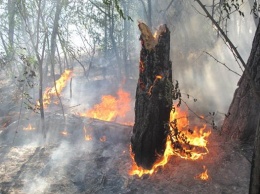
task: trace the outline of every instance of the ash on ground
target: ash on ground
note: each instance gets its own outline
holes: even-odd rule
[[[28,131],[24,130],[20,130],[16,134],[15,129],[16,122],[12,124],[1,133],[0,156],[0,193],[62,193],[143,193],[215,193],[239,193],[243,194],[248,192],[250,173],[250,165],[251,147],[241,146],[234,143],[224,143],[221,136],[214,132],[211,136],[209,142],[209,154],[200,160],[194,161],[184,160],[180,158],[173,156],[165,167],[158,170],[154,175],[140,177],[127,175],[132,165],[132,160],[130,156],[129,150],[132,127],[108,122],[68,115],[66,115],[66,123],[64,123],[63,115],[57,114],[47,121],[48,129],[47,140],[44,144],[41,141],[42,135],[39,131],[35,130]],[[198,180],[197,175],[204,171],[203,166],[208,169],[209,181]],[[86,139],[87,135],[91,135],[91,139]],[[14,135],[16,140],[12,142]]]

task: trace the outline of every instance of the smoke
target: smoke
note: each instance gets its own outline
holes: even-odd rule
[[[217,112],[226,113],[232,100],[233,94],[237,86],[237,83],[240,77],[232,72],[204,52],[209,52],[212,56],[232,70],[242,75],[242,71],[235,60],[233,54],[218,34],[214,27],[209,19],[202,15],[205,15],[195,1],[182,1],[177,3],[173,3],[172,7],[163,15],[161,10],[164,10],[169,4],[169,2],[161,2],[155,5],[158,15],[154,17],[154,22],[156,26],[159,22],[165,21],[171,32],[171,59],[173,63],[173,79],[179,81],[181,90],[184,94],[189,94],[199,100],[195,103],[183,95],[183,99],[196,111],[206,114],[213,111]],[[245,17],[239,16],[238,12],[232,14],[227,26],[227,35],[238,49],[245,62],[246,62],[251,50],[252,41],[254,36],[255,28],[253,17],[250,13],[250,7],[248,2],[242,5],[240,10],[244,12]],[[203,2],[205,4],[210,5],[213,1]]]

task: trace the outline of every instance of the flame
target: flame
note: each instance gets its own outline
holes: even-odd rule
[[[154,38],[157,39],[159,35],[158,31],[155,31],[153,35]]]
[[[169,138],[167,138],[166,147],[164,154],[165,155],[158,160],[154,165],[151,170],[144,169],[141,167],[137,166],[137,165],[134,161],[134,155],[132,154],[131,155],[133,162],[132,168],[129,172],[129,175],[136,175],[140,177],[141,177],[145,174],[149,174],[150,175],[157,171],[158,167],[164,167],[167,162],[169,161],[170,157],[170,156],[174,155],[174,151],[171,145],[171,142]],[[130,149],[130,153],[132,153],[131,151],[131,146]]]
[[[97,104],[91,109],[83,113],[78,114],[83,117],[89,117],[101,120],[108,121],[114,121],[118,118],[120,119],[124,118],[127,112],[130,111],[130,94],[127,92],[121,89],[119,89],[117,93],[117,97],[115,97],[111,95],[106,95],[102,96],[101,103]]]
[[[99,140],[102,142],[105,142],[106,140],[106,136],[102,136]]]
[[[89,134],[87,134],[87,129],[84,125],[83,131],[84,129],[84,134],[86,142],[87,141],[91,141],[92,140],[92,136]]]
[[[209,153],[207,146],[208,142],[207,139],[211,133],[211,131],[206,131],[206,125],[205,125],[201,128],[196,127],[195,126],[193,130],[188,129],[189,124],[189,120],[187,119],[187,115],[184,111],[183,113],[178,107],[175,112],[171,112],[170,119],[172,122],[174,119],[178,119],[177,126],[181,133],[185,135],[186,136],[190,146],[185,147],[185,152],[173,148],[172,143],[172,142],[169,135],[167,138],[166,144],[166,148],[163,156],[158,159],[154,165],[151,170],[147,170],[137,166],[137,165],[134,160],[134,155],[132,154],[131,155],[133,163],[131,170],[129,171],[129,175],[136,175],[140,177],[141,177],[145,174],[150,174],[150,175],[156,172],[158,168],[159,167],[163,167],[167,164],[170,159],[171,156],[175,155],[180,157],[184,159],[193,160],[201,159],[205,155]],[[185,143],[183,142],[179,142],[183,144]],[[132,153],[131,151],[131,147],[130,149],[130,153]],[[199,147],[199,150],[195,149]],[[180,138],[179,141],[181,141]]]
[[[203,166],[204,172],[203,172],[195,177],[195,179],[200,179],[206,181],[209,179],[208,171],[205,166]]]
[[[24,127],[23,130],[28,131],[30,131],[35,130],[34,126],[33,128],[31,124],[29,124],[28,127]]]
[[[65,70],[64,72],[59,79],[55,81],[57,90],[57,92],[60,96],[60,94],[63,89],[67,84],[68,80],[70,79],[72,75],[72,71],[70,70]],[[55,86],[51,88],[50,87],[46,88],[46,89],[43,95],[43,104],[44,108],[47,108],[49,104],[50,105],[52,96],[53,97],[57,95],[56,94]],[[39,101],[37,101],[37,105],[39,106],[40,105]],[[52,102],[56,104],[59,102]]]
[[[157,79],[162,79],[162,76],[161,75],[157,75],[156,78]]]
[[[199,159],[203,158],[203,156],[209,153],[208,149],[207,148],[208,140],[207,140],[211,133],[211,131],[206,129],[205,123],[201,129],[197,126],[196,126],[192,129],[193,130],[189,129],[189,121],[186,113],[178,108],[175,112],[171,112],[170,116],[170,120],[172,121],[177,118],[177,126],[179,130],[183,135],[187,137],[187,141],[191,147],[192,148],[186,147],[186,154],[181,152],[175,152],[175,154],[184,159],[196,160]],[[179,139],[180,143],[185,144],[181,139]],[[194,148],[201,148],[199,151]]]
[[[65,130],[63,131],[61,131],[61,133],[63,136],[67,136],[68,134],[69,133]]]
[[[91,141],[92,140],[92,136],[90,135],[85,135],[85,140],[87,141]]]

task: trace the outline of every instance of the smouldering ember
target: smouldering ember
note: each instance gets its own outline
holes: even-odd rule
[[[94,107],[84,113],[79,113],[80,116],[85,117],[89,117],[101,120],[108,121],[114,121],[117,119],[122,119],[125,117],[126,113],[130,111],[130,103],[131,99],[130,98],[130,94],[122,89],[119,89],[117,93],[117,97],[115,97],[111,95],[106,95],[102,96],[101,102],[98,104],[94,105]]]
[[[170,119],[172,121],[177,120],[177,126],[179,130],[179,136],[178,140],[174,139],[169,135],[166,142],[166,148],[163,156],[159,158],[157,162],[153,166],[152,170],[147,170],[137,166],[134,160],[134,156],[131,155],[133,163],[132,168],[129,172],[129,175],[137,175],[141,177],[146,174],[152,174],[156,172],[159,167],[163,167],[169,161],[170,157],[174,155],[189,160],[195,160],[202,159],[204,155],[208,154],[209,152],[207,148],[208,140],[207,140],[211,133],[211,131],[206,129],[206,124],[202,128],[196,127],[192,130],[189,127],[189,121],[186,113],[178,109],[174,112],[175,113],[171,112]],[[183,145],[183,149],[173,146],[173,141],[178,141],[179,144]],[[173,130],[171,124],[170,126],[171,130]],[[180,138],[184,136],[186,138]],[[131,151],[130,149],[130,153],[132,153]]]
[[[31,124],[29,124],[28,127],[24,127],[23,130],[28,131],[30,131],[35,130],[34,126],[33,128]]]
[[[67,83],[70,79],[72,75],[72,71],[70,70],[65,70],[64,72],[59,79],[55,81],[56,85],[57,92],[60,96],[61,91],[66,87]],[[51,101],[51,97],[52,98],[56,96],[57,96],[55,88],[55,86],[51,88],[46,88],[46,89],[43,95],[43,104],[44,108],[47,108],[49,104],[50,106]],[[37,105],[39,106],[40,105],[39,101],[37,101]],[[56,104],[58,103],[56,102],[52,102]]]
[[[200,179],[206,181],[209,179],[208,171],[205,166],[203,166],[204,172],[203,172],[195,177],[195,179]]]
[[[86,127],[84,126],[83,128],[85,140],[87,141],[91,141],[92,140],[92,136],[86,132],[88,131]]]
[[[106,136],[102,136],[102,138],[101,136],[99,140],[102,142],[105,142],[106,140]]]
[[[63,131],[61,131],[61,133],[63,136],[67,136],[68,134],[69,133],[65,130]]]
[[[85,135],[85,140],[87,141],[91,141],[92,140],[92,136],[90,135]]]

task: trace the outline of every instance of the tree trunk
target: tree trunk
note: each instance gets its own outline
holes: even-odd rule
[[[120,58],[118,49],[114,34],[115,23],[114,18],[114,5],[113,5],[109,7],[110,11],[109,9],[110,23],[109,32],[110,38],[112,45],[113,51],[114,51],[117,63],[118,70],[117,75],[117,79],[120,80],[121,80],[121,72],[122,74],[121,65],[121,58]]]
[[[249,193],[252,194],[259,194],[260,192],[260,114],[259,116],[258,125],[256,129],[256,133],[255,142],[254,152],[252,160],[251,173],[250,182],[250,186]]]
[[[255,92],[250,86],[248,79],[244,71],[244,73],[238,83],[238,87],[234,94],[233,100],[230,106],[229,110],[229,114],[225,119],[222,128],[222,130],[228,139],[239,139],[243,141],[254,141],[256,126],[257,126],[258,116],[260,113],[260,105],[259,98],[257,98]],[[260,85],[260,24],[259,22],[252,45],[252,49],[248,60],[247,65],[250,75],[256,86],[259,91]]]
[[[59,95],[57,91],[55,76],[55,59],[56,43],[56,38],[58,34],[59,25],[59,21],[62,8],[63,0],[57,0],[56,5],[56,9],[54,21],[53,28],[51,36],[51,48],[50,53],[51,71],[52,73],[55,90],[61,106],[64,119],[65,121],[65,118],[63,106]]]
[[[163,25],[163,29],[159,36],[158,43],[153,47],[153,39],[151,32],[149,37],[142,32],[141,38],[140,37],[142,48],[140,53],[139,78],[136,91],[135,114],[135,122],[131,139],[132,152],[133,152],[135,160],[138,166],[141,166],[146,169],[151,169],[156,159],[164,153],[167,134],[167,129],[169,121],[169,117],[172,106],[172,72],[171,63],[169,59],[170,45],[170,33],[166,25]],[[142,23],[138,25],[141,31],[140,25],[144,25]],[[149,38],[152,40],[150,43]]]
[[[14,36],[15,20],[15,7],[16,1],[14,0],[8,0],[8,32],[9,46],[11,50],[11,52],[13,52]]]
[[[128,65],[129,65],[127,62],[127,57],[128,49],[127,44],[128,46],[128,22],[126,18],[124,21],[124,36],[123,41],[124,49],[123,53],[124,69],[124,75],[127,79],[129,76],[129,69]],[[129,9],[128,11],[129,7],[128,9],[129,3],[126,1],[124,1],[123,4],[123,10],[126,15],[130,14],[128,13]]]

